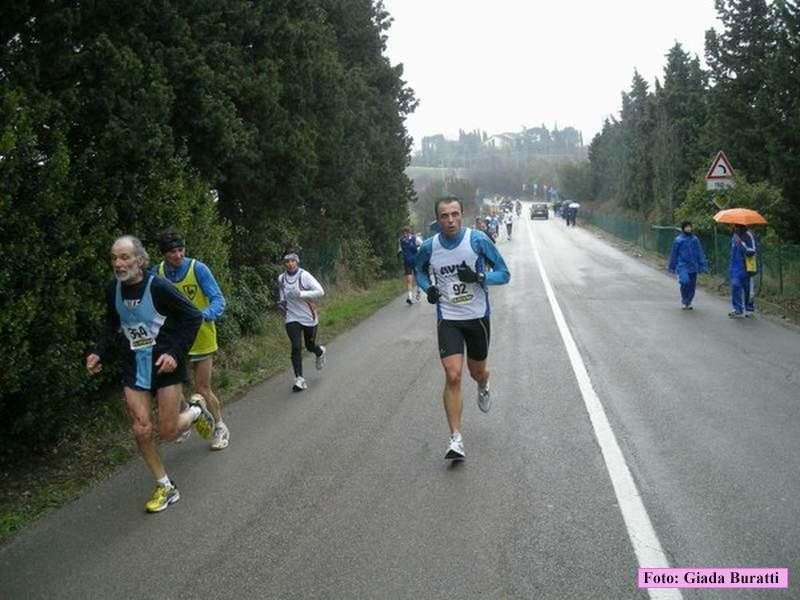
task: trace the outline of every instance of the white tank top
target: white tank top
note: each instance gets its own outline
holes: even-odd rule
[[[433,238],[430,263],[436,280],[436,284],[441,293],[439,304],[440,319],[453,320],[468,320],[482,318],[487,314],[487,292],[479,283],[465,283],[458,280],[457,268],[463,261],[475,271],[479,256],[473,249],[471,245],[472,229],[466,228],[462,241],[457,247],[451,250],[444,248],[440,242],[440,233]]]

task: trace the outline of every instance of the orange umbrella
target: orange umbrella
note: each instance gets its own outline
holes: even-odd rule
[[[739,225],[758,225],[767,224],[766,219],[758,212],[750,209],[740,208],[734,208],[720,211],[713,217],[715,221],[719,223]]]

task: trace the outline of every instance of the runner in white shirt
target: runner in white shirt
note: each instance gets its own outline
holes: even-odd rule
[[[445,458],[449,460],[463,460],[465,456],[463,437],[461,431],[463,407],[461,384],[465,349],[469,374],[477,384],[477,401],[479,409],[486,414],[490,408],[489,372],[487,363],[490,339],[490,310],[487,286],[507,284],[511,275],[495,244],[482,232],[462,226],[462,203],[457,197],[448,196],[436,202],[436,214],[442,232],[425,241],[417,254],[415,268],[418,285],[425,290],[428,302],[437,306],[437,341],[441,363],[445,373],[443,400],[450,433],[449,443]],[[433,272],[433,281],[428,272]]]
[[[318,281],[309,273],[299,267],[299,256],[294,252],[288,252],[283,259],[285,270],[278,278],[279,290],[279,305],[285,313],[286,330],[291,342],[291,359],[295,377],[293,391],[301,391],[307,389],[307,383],[303,376],[302,347],[304,341],[307,350],[316,355],[316,368],[320,371],[326,364],[326,348],[316,344],[318,317],[317,309],[312,301],[324,295],[324,290]]]
[[[514,218],[512,213],[510,210],[506,210],[503,221],[505,223],[507,232],[507,240],[511,241],[512,230]]]

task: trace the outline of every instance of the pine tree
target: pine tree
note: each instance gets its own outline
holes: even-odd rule
[[[655,118],[654,138],[652,151],[653,169],[653,191],[664,219],[672,220],[674,207],[679,204],[696,171],[704,167],[707,157],[701,143],[701,134],[707,117],[706,98],[707,89],[705,73],[701,69],[698,57],[691,58],[677,42],[667,54],[667,64],[664,71],[664,86],[660,85],[657,80],[654,102]]]
[[[715,5],[724,30],[719,33],[712,29],[706,33],[706,58],[713,85],[710,92],[709,119],[709,140],[714,146],[724,149],[736,168],[747,174],[751,180],[769,179],[771,172],[770,150],[766,133],[770,122],[769,99],[770,95],[769,84],[770,61],[776,50],[776,29],[766,0],[716,0]]]
[[[639,73],[635,70],[630,93],[623,93],[621,117],[621,126],[622,148],[619,200],[621,207],[633,210],[647,210],[652,203],[652,167],[651,158],[652,136],[654,127],[652,98],[648,91],[648,85]]]

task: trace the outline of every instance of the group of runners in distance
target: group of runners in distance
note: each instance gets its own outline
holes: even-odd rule
[[[153,398],[158,406],[158,436],[162,442],[187,440],[193,426],[200,436],[210,440],[211,450],[223,450],[229,446],[230,432],[222,417],[221,405],[211,386],[213,358],[218,348],[215,322],[223,315],[226,301],[209,267],[197,259],[186,257],[184,237],[172,227],[159,234],[159,246],[164,260],[148,271],[150,257],[139,238],[128,235],[117,238],[111,246],[110,261],[115,278],[106,288],[107,313],[104,331],[94,349],[86,358],[86,367],[90,374],[99,373],[122,332],[125,339],[122,350],[121,371],[125,405],[140,454],[156,480],[155,490],[144,506],[149,513],[161,512],[180,499],[180,493],[162,463],[151,415]],[[322,370],[326,361],[326,349],[316,344],[317,314],[312,300],[324,295],[323,288],[313,276],[299,267],[299,256],[289,251],[283,258],[285,272],[279,277],[279,306],[285,314],[286,331],[291,343],[291,355],[295,378],[293,390],[301,391],[307,388],[302,369],[302,341],[316,356],[316,368]],[[188,404],[184,399],[183,385],[187,380],[187,362],[192,366],[194,385]]]
[[[226,301],[210,268],[198,259],[187,257],[184,236],[172,227],[158,235],[162,261],[151,269],[149,255],[139,238],[127,235],[116,238],[110,249],[110,264],[115,277],[106,288],[106,325],[93,351],[85,359],[89,374],[98,374],[123,333],[121,372],[125,405],[140,454],[157,483],[145,509],[157,514],[181,499],[178,489],[162,462],[156,435],[162,442],[183,442],[194,428],[217,451],[227,448],[232,434],[223,420],[221,405],[212,388],[213,359],[218,347],[215,322],[223,315]],[[461,385],[465,348],[468,372],[477,385],[476,396],[480,411],[489,412],[491,397],[487,360],[490,341],[490,313],[487,286],[507,284],[511,275],[493,240],[482,230],[463,227],[462,201],[450,195],[436,202],[437,234],[423,241],[406,226],[399,242],[407,279],[407,303],[424,291],[428,302],[436,305],[438,351],[445,376],[443,401],[450,432],[445,459],[462,460],[465,456],[462,422],[463,404]],[[313,275],[300,267],[300,256],[292,250],[283,255],[284,272],[278,277],[278,305],[285,315],[285,328],[291,344],[291,362],[295,377],[293,391],[307,390],[302,358],[303,346],[315,356],[318,371],[326,365],[327,349],[317,343],[318,313],[313,301],[324,295],[323,287]],[[188,364],[192,367],[193,391],[187,403],[182,388],[188,380]],[[159,409],[157,433],[151,417],[153,400]]]

